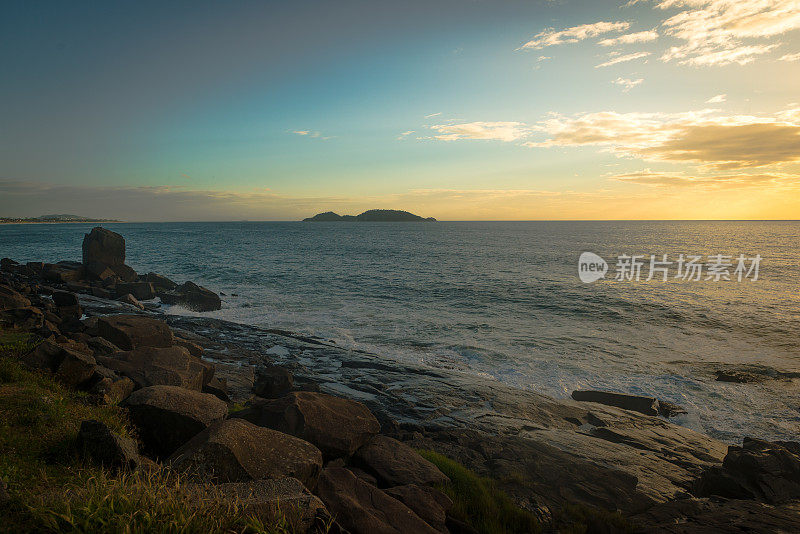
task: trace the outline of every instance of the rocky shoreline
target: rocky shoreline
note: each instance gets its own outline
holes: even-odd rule
[[[125,264],[124,239],[110,231],[96,228],[84,240],[82,263],[20,264],[4,258],[0,264],[0,320],[6,326],[35,332],[46,340],[23,360],[30,366],[47,369],[69,386],[87,390],[96,402],[123,402],[141,433],[142,452],[95,428],[86,428],[86,438],[116,443],[112,463],[127,465],[155,461],[206,474],[233,495],[258,489],[273,496],[283,488],[307,513],[306,528],[333,515],[343,532],[470,532],[447,514],[447,498],[431,487],[445,476],[413,449],[433,450],[454,459],[479,474],[493,478],[522,507],[535,513],[545,525],[564,507],[576,504],[620,512],[642,532],[790,532],[800,530],[800,443],[744,439],[742,447],[730,446],[666,420],[681,408],[657,400],[597,392],[576,392],[571,400],[558,400],[475,376],[392,362],[370,353],[345,349],[318,339],[207,318],[164,315],[154,299],[200,311],[220,309],[220,296],[189,281],[179,285],[152,272],[142,276]],[[228,417],[230,403],[245,407]]]

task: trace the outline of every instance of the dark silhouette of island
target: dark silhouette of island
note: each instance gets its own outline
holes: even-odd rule
[[[333,212],[324,212],[308,218],[303,219],[304,222],[344,222],[348,221],[365,222],[434,222],[437,220],[432,217],[424,218],[406,211],[398,210],[385,210],[376,209],[366,211],[358,215],[339,215]]]
[[[20,218],[0,217],[0,223],[90,223],[113,222],[121,222],[114,219],[101,219],[89,218],[75,215],[65,214],[51,214],[37,217]]]

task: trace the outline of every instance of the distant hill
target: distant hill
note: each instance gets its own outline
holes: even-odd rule
[[[348,221],[365,222],[436,222],[434,217],[424,218],[406,211],[398,210],[380,210],[376,209],[366,211],[356,216],[348,215],[339,215],[333,212],[324,212],[308,218],[303,219],[304,222],[344,222]]]
[[[21,218],[12,218],[0,217],[0,223],[87,223],[110,222],[118,222],[120,221],[109,219],[97,219],[67,214],[51,214],[37,217]]]

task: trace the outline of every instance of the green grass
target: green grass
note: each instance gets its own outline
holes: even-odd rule
[[[618,512],[612,512],[583,505],[568,504],[555,513],[553,519],[553,528],[561,534],[573,534],[616,533],[626,533],[634,530],[631,524]]]
[[[467,523],[483,534],[498,534],[535,533],[541,531],[541,527],[533,514],[516,506],[506,494],[498,488],[493,480],[479,476],[453,460],[435,452],[422,450],[420,454],[439,468],[452,481],[439,488],[452,499],[454,504],[450,513],[454,517]]]
[[[188,488],[177,475],[159,469],[148,473],[142,472],[113,474],[83,460],[75,445],[81,422],[90,419],[102,421],[118,434],[133,436],[124,409],[117,406],[98,406],[89,402],[86,394],[66,389],[45,373],[28,370],[17,359],[35,346],[38,340],[27,334],[0,330],[0,476],[7,484],[11,500],[0,507],[0,532],[106,532],[133,533],[140,532],[187,533],[192,532],[285,534],[293,532],[292,523],[284,513],[265,522],[246,512],[238,502],[219,498],[199,500],[191,496]]]

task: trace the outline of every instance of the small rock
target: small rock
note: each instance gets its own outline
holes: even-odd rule
[[[213,311],[221,309],[221,299],[217,294],[203,287],[188,281],[183,284],[170,291],[160,293],[160,297],[163,303],[171,305],[179,305],[191,310],[199,312]]]
[[[585,390],[577,390],[572,392],[572,398],[577,401],[593,402],[638,412],[647,415],[655,416],[659,415],[658,404],[658,400],[654,398],[601,391]]]

